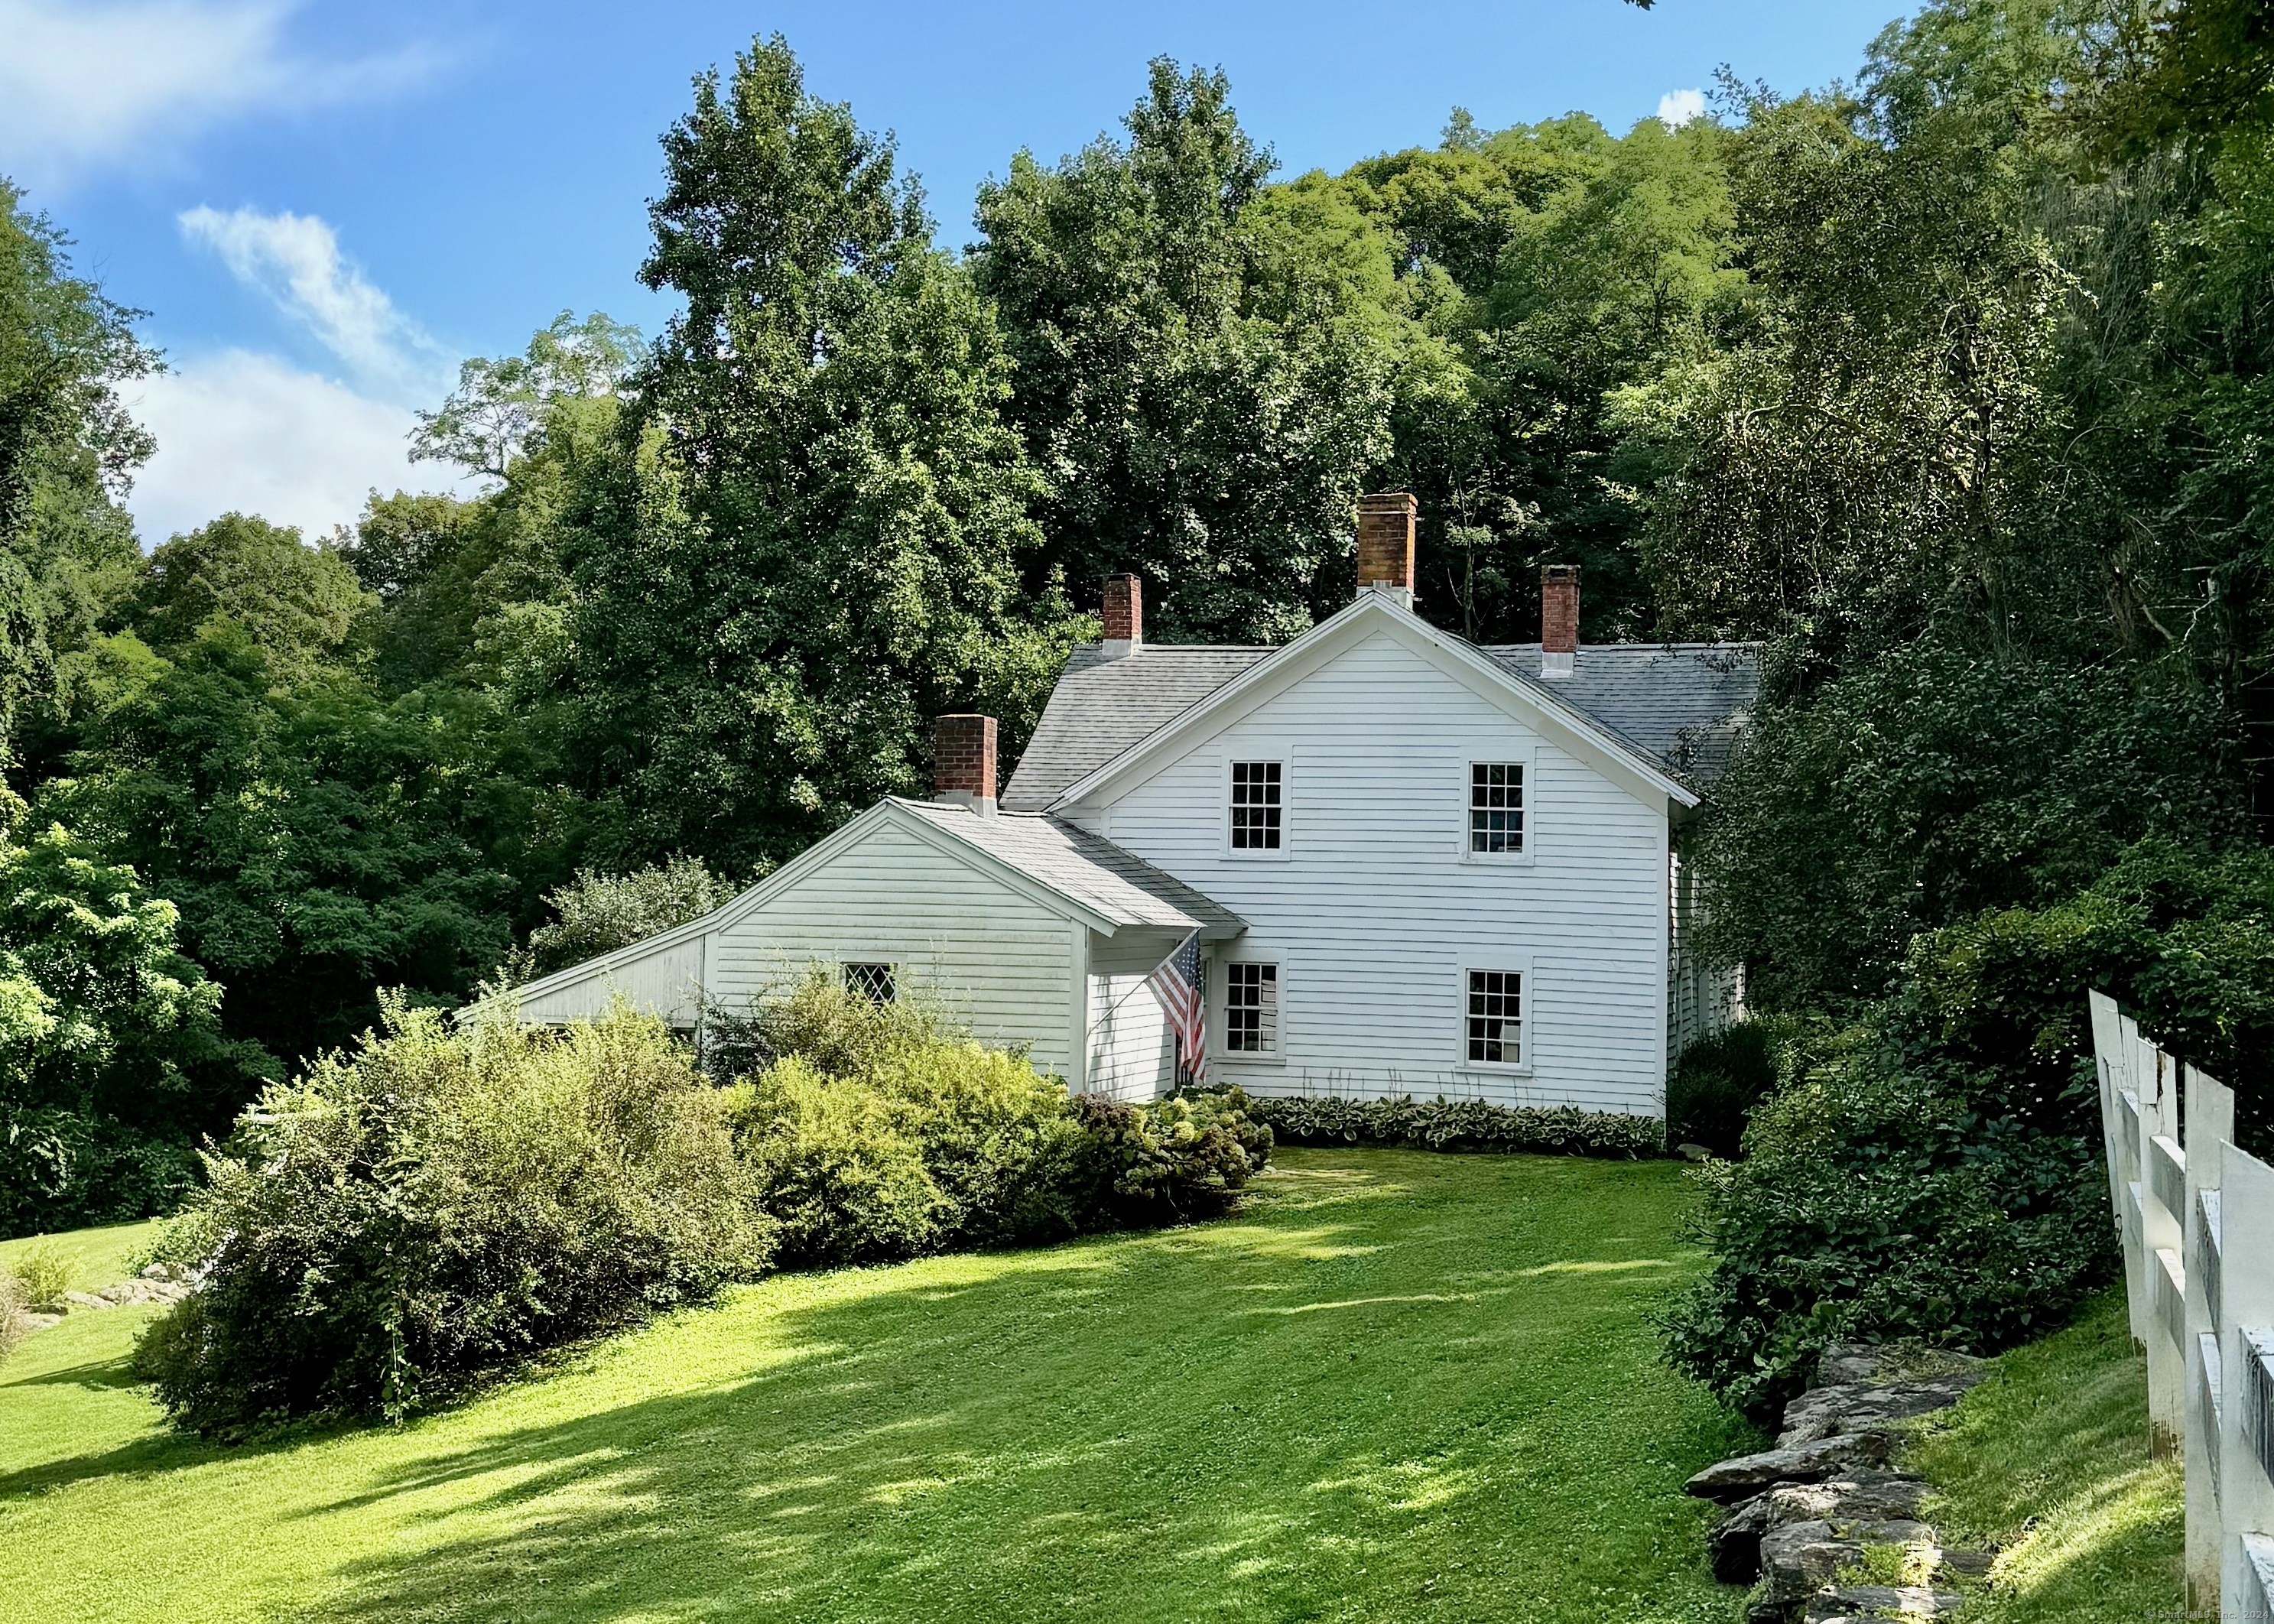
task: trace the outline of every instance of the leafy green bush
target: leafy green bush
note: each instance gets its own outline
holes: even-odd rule
[[[1745,1020],[1692,1042],[1683,1050],[1668,1079],[1667,1101],[1667,1138],[1669,1144],[1694,1143],[1727,1158],[1737,1155],[1747,1119],[1756,1104],[1774,1086],[1777,1079],[1778,1027],[1765,1020]]]
[[[2113,1257],[2105,1183],[2088,1144],[2007,1115],[1988,1116],[1945,1074],[1930,1079],[1876,1034],[1852,1034],[1825,1047],[1805,1074],[1760,1105],[1744,1138],[1745,1161],[1712,1163],[1697,1175],[1705,1190],[1698,1231],[1717,1261],[1660,1316],[1670,1362],[1758,1419],[1767,1419],[1807,1384],[1817,1352],[1830,1341],[1916,1339],[1987,1353],[2055,1328],[2107,1273]]]
[[[14,1349],[31,1331],[29,1294],[19,1279],[7,1267],[0,1266],[0,1364],[4,1364]]]
[[[20,1286],[26,1307],[36,1312],[60,1312],[67,1293],[75,1283],[77,1271],[71,1257],[53,1237],[39,1238],[19,1251],[5,1267]]]
[[[198,1154],[189,1144],[117,1121],[61,1107],[10,1107],[0,1103],[0,1237],[121,1222],[172,1212],[198,1179]]]
[[[1617,1158],[1658,1155],[1663,1150],[1663,1125],[1654,1117],[1582,1110],[1574,1107],[1509,1108],[1476,1101],[1415,1101],[1409,1097],[1368,1100],[1314,1096],[1254,1099],[1246,1108],[1281,1141],[1298,1144],[1365,1143],[1449,1151],[1528,1152]]]
[[[708,1017],[705,1051],[714,1071],[758,1065],[729,1095],[738,1139],[764,1210],[780,1221],[784,1261],[821,1266],[905,1258],[950,1248],[1050,1240],[1111,1225],[1171,1222],[1222,1211],[1268,1155],[1270,1136],[1244,1114],[1245,1096],[1206,1094],[1142,1107],[1069,1098],[1059,1081],[1038,1074],[1021,1055],[983,1048],[920,990],[882,1003],[845,988],[829,966],[817,964],[744,1015]]]
[[[202,1287],[145,1333],[137,1364],[177,1424],[227,1437],[283,1418],[322,1412],[400,1416],[473,1374],[708,1295],[723,1282],[757,1275],[772,1254],[772,1232],[733,1146],[723,1101],[663,1026],[620,1005],[599,1020],[558,1032],[518,1026],[510,1010],[489,1010],[455,1031],[438,1014],[388,1002],[383,1034],[366,1034],[352,1055],[327,1056],[295,1084],[271,1086],[243,1116],[228,1147],[206,1158],[208,1182],[165,1233],[157,1256],[188,1268]]]
[[[1252,1176],[1266,1166],[1275,1134],[1255,1110],[1256,1102],[1237,1087],[1226,1090],[1192,1092],[1140,1107],[1088,1095],[1075,1101],[1086,1141],[1074,1185],[1084,1207],[1110,1221],[1134,1226],[1213,1216],[1226,1211]]]

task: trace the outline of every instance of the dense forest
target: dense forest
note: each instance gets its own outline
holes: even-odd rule
[[[1852,81],[1788,99],[1726,74],[1707,117],[1614,133],[1584,113],[1493,132],[1457,109],[1434,144],[1286,178],[1217,74],[1159,60],[1118,130],[1051,162],[1021,152],[976,197],[968,243],[953,244],[891,144],[812,89],[779,38],[700,78],[664,149],[644,283],[675,298],[659,336],[565,312],[514,357],[471,360],[418,431],[417,453],[486,481],[474,499],[377,492],[351,531],[309,538],[247,514],[139,541],[119,500],[150,447],[120,392],[163,360],[72,261],[64,229],[12,187],[0,199],[0,1234],[164,1207],[251,1094],[370,1025],[383,988],[427,1007],[697,913],[885,794],[921,789],[930,714],[991,711],[1015,752],[1108,572],[1139,571],[1163,640],[1284,641],[1347,600],[1356,494],[1412,489],[1423,512],[1420,613],[1480,641],[1536,636],[1538,566],[1583,565],[1586,639],[1742,636],[1766,643],[1767,689],[1748,750],[1693,835],[1720,953],[1745,963],[1763,1011],[1839,1024],[1902,991],[1938,988],[1944,1030],[1994,1009],[2048,1056],[2082,985],[2115,987],[2176,1041],[2255,1087],[2274,1019],[2274,26],[2246,0],[1941,0],[1879,35]]]

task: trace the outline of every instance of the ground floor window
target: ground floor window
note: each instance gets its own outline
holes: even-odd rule
[[[1469,1062],[1495,1064],[1521,1064],[1521,974],[1514,971],[1472,970],[1466,973],[1466,1056]]]
[[[847,989],[878,1003],[893,1002],[896,996],[895,966],[888,963],[862,963],[847,962],[842,966],[844,982]]]
[[[1229,1053],[1269,1053],[1276,1052],[1278,991],[1276,964],[1234,961],[1226,966],[1225,1047]]]

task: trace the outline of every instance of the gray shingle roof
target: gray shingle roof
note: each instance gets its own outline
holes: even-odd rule
[[[1235,934],[1246,929],[1243,920],[1208,897],[1106,839],[1054,817],[1005,812],[986,818],[959,806],[900,799],[898,804],[1060,894],[1086,906],[1119,925],[1149,925],[1202,930],[1212,936]]]
[[[1570,677],[1550,680],[1540,676],[1540,644],[1487,645],[1480,650],[1518,678],[1557,695],[1697,786],[1709,786],[1728,766],[1738,734],[1758,701],[1760,646],[1753,643],[1629,643],[1582,645]]]
[[[1273,648],[1147,644],[1138,657],[1107,659],[1097,643],[1074,648],[1009,784],[1004,786],[999,802],[1005,810],[1040,811],[1064,789],[1116,757],[1273,651]]]
[[[1759,667],[1757,644],[1622,643],[1582,646],[1571,678],[1542,680],[1539,644],[1486,646],[1480,650],[1509,672],[1598,721],[1638,751],[1701,788],[1709,786],[1728,765],[1737,735],[1758,698]],[[1146,645],[1138,657],[1107,659],[1097,644],[1074,649],[1000,802],[1006,810],[1039,812],[1065,788],[1134,746],[1276,650],[1269,647]]]

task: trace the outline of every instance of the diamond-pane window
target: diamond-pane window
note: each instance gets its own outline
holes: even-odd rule
[[[1466,976],[1466,1056],[1469,1062],[1495,1064],[1521,1064],[1521,974],[1507,971],[1470,970]]]
[[[888,963],[848,963],[842,966],[844,982],[847,989],[878,1003],[894,1002],[896,996],[894,966]]]
[[[1276,762],[1236,762],[1231,764],[1231,846],[1236,850],[1277,850],[1282,845],[1283,763]]]
[[[1502,854],[1521,853],[1524,843],[1524,765],[1518,763],[1472,763],[1469,804],[1469,849],[1472,853]]]

